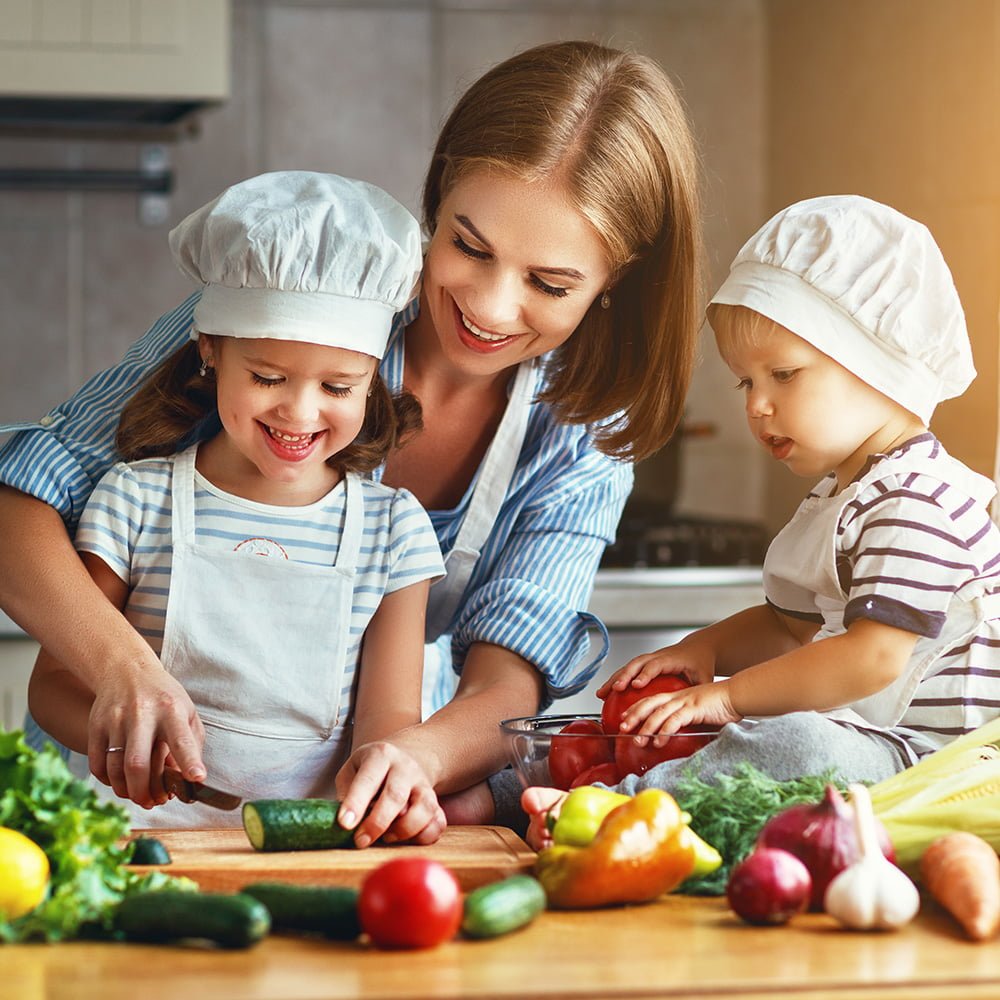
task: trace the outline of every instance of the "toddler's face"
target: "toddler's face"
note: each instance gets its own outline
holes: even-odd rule
[[[776,459],[798,475],[815,478],[835,471],[841,490],[857,475],[870,454],[885,452],[924,429],[917,418],[800,337],[772,321],[753,313],[751,322],[717,323],[716,343],[724,360],[738,380],[737,387],[744,393],[747,419],[753,437]]]

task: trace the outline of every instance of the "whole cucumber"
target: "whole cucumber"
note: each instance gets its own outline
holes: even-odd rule
[[[483,886],[470,892],[465,899],[462,930],[466,936],[476,938],[487,938],[499,936],[523,927],[535,919],[546,907],[546,894],[540,882],[531,875],[522,874],[509,877],[500,881]]]
[[[206,939],[226,948],[245,948],[257,943],[269,933],[271,922],[270,915],[265,905],[247,895],[160,890],[126,896],[115,913],[115,927],[127,940],[152,943],[191,939]]]
[[[258,882],[244,886],[240,891],[258,900],[266,906],[270,914],[273,929],[318,933],[332,939],[348,941],[356,939],[361,932],[358,910],[358,890],[350,887],[305,886],[276,882]]]

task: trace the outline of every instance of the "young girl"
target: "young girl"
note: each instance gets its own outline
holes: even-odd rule
[[[418,225],[402,206],[376,187],[331,175],[284,171],[245,180],[190,216],[169,234],[171,247],[180,268],[204,287],[187,344],[166,360],[124,410],[118,432],[119,450],[130,462],[116,464],[97,486],[80,520],[75,542],[93,579],[140,633],[192,699],[205,733],[204,758],[210,782],[247,798],[335,796],[335,778],[352,745],[383,738],[420,721],[423,623],[430,580],[442,575],[442,559],[428,516],[411,494],[362,479],[419,421],[419,405],[405,394],[393,400],[377,372],[394,314],[412,297],[422,261]],[[84,753],[93,694],[43,650],[31,680],[28,699],[35,719],[62,743]],[[131,803],[135,825],[192,827],[239,822],[239,814],[175,802],[144,813]],[[429,783],[417,783],[375,803],[389,821],[404,808],[424,814],[424,827],[439,828],[444,819]],[[168,798],[160,781],[168,747],[157,743],[149,795],[160,804]],[[208,439],[175,452],[177,445],[217,411],[221,427]],[[128,737],[123,723],[107,753],[126,753]],[[125,783],[115,782],[114,792],[127,797]]]
[[[694,686],[637,700],[624,714],[621,730],[653,738],[695,723],[723,726],[717,740],[687,760],[669,761],[618,785],[628,793],[649,785],[666,788],[692,762],[707,779],[744,759],[780,779],[833,769],[849,780],[878,781],[997,716],[1000,698],[1000,534],[987,513],[995,486],[948,455],[927,426],[937,402],[962,393],[975,376],[964,317],[948,268],[926,228],[884,205],[859,197],[825,197],[794,204],[766,224],[742,249],[708,310],[720,353],[738,381],[753,439],[800,477],[823,477],[768,549],[763,572],[767,602],[693,633],[679,643],[627,662],[597,693],[643,687],[660,674],[683,674]],[[533,815],[558,795],[530,788],[523,803]]]

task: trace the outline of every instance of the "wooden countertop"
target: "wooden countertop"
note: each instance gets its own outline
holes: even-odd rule
[[[249,951],[227,952],[197,948],[83,943],[17,945],[0,947],[0,999],[19,1000],[259,1000],[330,1000],[359,997],[416,1000],[435,998],[617,998],[676,997],[703,1000],[789,1000],[808,996],[814,1000],[980,1000],[1000,998],[1000,941],[978,944],[966,941],[949,917],[928,901],[916,922],[894,933],[843,932],[827,915],[801,916],[785,927],[757,928],[742,924],[730,913],[724,900],[669,896],[651,905],[590,912],[546,912],[524,930],[492,941],[455,940],[430,951],[382,952],[362,943],[348,944],[274,936]]]

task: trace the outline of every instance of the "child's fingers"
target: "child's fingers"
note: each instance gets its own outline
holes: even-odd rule
[[[653,711],[666,700],[672,696],[668,694],[657,694],[643,698],[630,705],[623,714],[620,723],[620,730],[630,732],[638,729]]]

